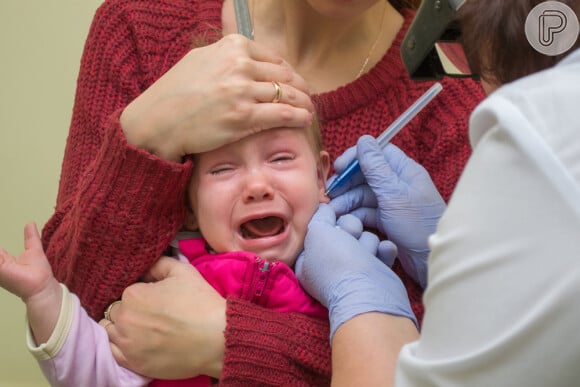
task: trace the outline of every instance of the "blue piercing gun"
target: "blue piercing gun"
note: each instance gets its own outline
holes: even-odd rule
[[[401,130],[437,95],[442,90],[442,86],[438,81],[418,99],[404,112],[382,133],[376,138],[381,149],[385,147],[394,136]],[[333,180],[329,187],[325,190],[325,195],[328,196],[337,189],[343,186],[356,172],[360,171],[360,166],[358,160],[355,158],[336,179]]]

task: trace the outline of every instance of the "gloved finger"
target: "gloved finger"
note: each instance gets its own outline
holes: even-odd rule
[[[304,264],[305,254],[305,250],[302,250],[302,251],[298,256],[295,263],[294,270],[297,276],[302,276],[304,272]]]
[[[348,165],[351,162],[355,159],[357,155],[356,146],[352,146],[344,151],[343,154],[337,157],[334,163],[334,168],[337,172],[338,173],[342,172]]]
[[[338,216],[349,213],[358,208],[365,207],[377,207],[377,200],[375,194],[368,185],[364,184],[353,188],[331,199],[329,204]]]
[[[397,256],[398,252],[397,248],[395,244],[388,240],[384,240],[379,243],[377,250],[377,257],[385,264],[391,268]]]
[[[407,156],[403,151],[394,145],[388,144],[382,151],[385,159],[394,173],[403,181],[407,183],[410,183],[416,180],[418,175],[423,175],[424,177],[428,177],[428,173],[423,166]]]
[[[359,240],[360,245],[367,251],[372,254],[376,256],[378,249],[379,243],[380,241],[377,235],[371,232],[367,231],[365,231],[360,235]]]
[[[426,196],[433,196],[435,201],[438,201],[438,193],[428,173],[424,167],[409,157],[395,145],[389,144],[381,151],[375,139],[369,136],[364,136],[359,139],[357,146],[357,153],[362,172],[363,172],[367,182],[375,192],[380,191],[385,198],[391,197],[392,198],[398,195],[404,195],[408,187],[423,187],[426,192]],[[382,152],[382,158],[378,153]]]
[[[349,148],[340,156],[335,160],[334,167],[337,174],[334,175],[327,180],[326,186],[329,187],[338,176],[338,175],[346,169],[350,163],[354,161],[356,157],[356,146],[352,146],[354,147]],[[361,184],[365,183],[365,178],[359,168],[354,174],[339,187],[335,188],[329,196],[331,197],[335,197]]]
[[[363,231],[363,225],[360,219],[353,215],[349,214],[345,214],[337,219],[337,225],[342,229],[346,231],[354,237],[358,239]]]
[[[377,214],[377,208],[370,208],[367,207],[363,208],[358,208],[349,213],[359,219],[362,223],[364,227],[380,229]]]
[[[386,197],[400,195],[401,184],[399,184],[399,178],[385,158],[392,154],[391,149],[384,154],[377,142],[373,137],[367,135],[360,138],[357,144],[357,153],[361,169],[370,187],[376,192],[380,192]],[[385,149],[395,147],[395,146],[389,143]]]
[[[316,211],[313,215],[309,223],[309,227],[314,223],[318,222],[327,224],[333,227],[336,225],[336,216],[335,212],[332,207],[325,203],[321,203]]]

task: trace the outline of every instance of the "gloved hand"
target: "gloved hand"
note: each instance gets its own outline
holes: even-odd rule
[[[338,327],[355,316],[367,312],[381,312],[410,318],[417,325],[416,319],[411,308],[406,290],[401,280],[392,270],[368,250],[376,248],[378,239],[375,235],[374,243],[368,243],[369,233],[363,231],[358,239],[341,227],[337,227],[335,214],[329,205],[322,203],[308,225],[303,254],[298,257],[295,268],[298,279],[307,291],[329,309],[330,323],[330,337],[331,341]]]
[[[436,226],[446,207],[444,202],[425,169],[407,156],[395,146],[389,143],[382,151],[375,139],[370,136],[362,136],[356,145],[356,155],[352,147],[336,160],[334,165],[337,173],[341,172],[355,156],[358,158],[361,169],[343,188],[339,190],[336,197],[329,203],[338,215],[350,213],[358,217],[365,226],[375,228],[386,234],[389,239],[395,243],[398,249],[398,256],[405,271],[423,287],[427,285],[427,258],[429,253],[428,238],[436,230]]]
[[[397,248],[395,244],[388,240],[381,241],[377,235],[371,232],[365,232],[362,222],[359,218],[351,214],[342,215],[337,221],[336,226],[346,231],[359,241],[364,248],[370,253],[374,255],[391,268],[397,256]]]

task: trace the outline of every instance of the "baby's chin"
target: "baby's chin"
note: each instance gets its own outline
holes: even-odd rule
[[[298,254],[303,250],[303,243],[300,242],[305,238],[293,232],[292,228],[286,228],[283,233],[272,236],[268,236],[261,238],[249,238],[238,237],[233,241],[236,246],[234,250],[248,251],[253,253],[265,261],[274,262],[282,262],[288,266],[293,267],[297,259]]]
[[[297,259],[299,252],[282,252],[264,251],[259,252],[253,252],[259,257],[266,261],[273,262],[281,262],[293,268]]]

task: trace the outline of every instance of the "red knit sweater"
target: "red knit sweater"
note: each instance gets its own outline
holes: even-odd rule
[[[108,0],[98,9],[92,24],[82,58],[72,119],[64,157],[55,213],[43,228],[43,242],[57,278],[78,295],[92,317],[100,319],[107,305],[121,294],[124,288],[138,279],[161,254],[184,222],[184,192],[191,174],[191,163],[178,164],[167,162],[127,144],[119,124],[120,111],[164,73],[188,51],[194,36],[216,39],[221,26],[222,0]],[[221,384],[319,385],[328,383],[330,374],[330,349],[328,343],[328,323],[295,314],[282,314],[234,299],[227,299],[226,353]],[[377,135],[432,84],[414,83],[407,77],[399,57],[400,43],[412,17],[412,12],[405,12],[405,26],[381,62],[355,82],[315,97],[326,147],[334,157],[353,144],[359,136],[366,133]],[[444,198],[448,199],[470,153],[467,135],[468,114],[484,96],[479,85],[471,81],[445,80],[443,92],[393,141],[428,170]],[[417,317],[422,318],[421,289],[402,273]]]

